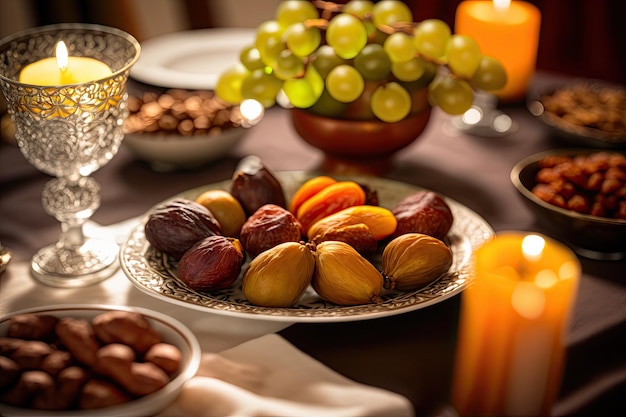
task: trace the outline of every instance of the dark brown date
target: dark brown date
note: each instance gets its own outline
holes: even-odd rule
[[[137,352],[142,354],[149,350],[152,346],[162,341],[162,337],[157,331],[153,329],[147,318],[140,313],[129,311],[109,311],[99,315],[92,320],[92,325],[94,333],[100,342],[107,343],[121,343],[130,346]]]
[[[431,191],[420,191],[403,199],[392,211],[397,220],[397,228],[391,238],[407,233],[419,233],[426,234],[441,240],[448,234],[453,222],[453,216],[449,207],[442,197]]]
[[[239,275],[244,261],[243,249],[239,239],[221,236],[211,236],[199,242],[187,251],[179,261],[178,277],[194,290],[207,292],[225,288],[231,285]]]
[[[21,314],[15,316],[10,319],[9,326],[7,333],[8,337],[33,340],[51,340],[54,334],[54,328],[59,318],[50,315],[32,314]]]
[[[9,358],[5,356],[0,355],[0,391],[1,391],[12,385],[19,377],[21,373],[21,369],[18,363]]]
[[[253,258],[262,252],[284,242],[292,241],[297,242],[302,239],[302,227],[300,223],[293,214],[286,209],[273,204],[266,204],[261,207],[249,217],[242,227],[240,235],[241,242],[249,255]]]
[[[178,260],[188,249],[199,241],[207,237],[221,234],[221,227],[219,223],[210,211],[202,205],[193,201],[184,199],[176,199],[159,206],[152,211],[145,225],[145,236],[149,243],[156,249]]]
[[[248,217],[255,212],[262,206],[266,204],[274,204],[284,208],[287,206],[284,192],[280,183],[273,174],[263,163],[259,157],[251,155],[241,160],[236,169],[232,179],[230,192],[241,204]]]

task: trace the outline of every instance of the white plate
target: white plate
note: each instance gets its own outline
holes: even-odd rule
[[[141,44],[142,49],[140,58],[132,68],[130,74],[132,78],[147,84],[170,88],[178,88],[194,90],[210,90],[214,89],[220,74],[229,67],[239,62],[239,55],[241,50],[255,41],[255,29],[233,28],[221,28],[219,29],[206,29],[177,32],[148,39]]]
[[[384,291],[382,303],[354,306],[341,306],[323,301],[311,287],[307,290],[298,304],[291,308],[274,308],[254,306],[247,301],[241,290],[241,275],[230,288],[209,293],[194,291],[176,277],[177,264],[168,257],[153,249],[145,238],[144,225],[150,213],[144,217],[144,221],[130,232],[130,236],[121,248],[120,259],[122,268],[132,283],[140,290],[161,300],[182,306],[207,312],[253,319],[292,322],[341,322],[370,319],[409,312],[438,303],[462,291],[472,279],[471,260],[473,251],[494,235],[494,231],[484,219],[470,209],[451,199],[445,198],[453,213],[454,221],[446,239],[453,253],[453,263],[448,272],[427,286],[413,291]],[[423,188],[400,182],[371,177],[356,178],[352,177],[354,181],[364,184],[377,191],[381,206],[392,208],[403,198]],[[282,185],[288,199],[313,174],[302,172],[277,172],[276,175]],[[230,180],[193,189],[172,197],[194,199],[204,191],[211,189],[229,190]]]

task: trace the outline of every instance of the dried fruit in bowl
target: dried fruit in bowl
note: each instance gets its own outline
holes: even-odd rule
[[[620,219],[626,219],[626,156],[616,152],[601,151],[577,156],[555,156],[543,157],[539,162],[540,169],[536,175],[537,184],[531,190],[533,194],[542,200],[564,209],[572,210],[579,213],[602,217]]]

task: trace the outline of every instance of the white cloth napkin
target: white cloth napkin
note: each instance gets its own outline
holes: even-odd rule
[[[276,333],[291,323],[244,319],[219,315],[175,305],[147,295],[135,288],[120,269],[105,281],[83,288],[54,288],[43,285],[30,276],[30,265],[24,262],[11,264],[0,280],[0,316],[30,307],[58,304],[84,303],[138,306],[164,312],[186,324],[199,339],[203,354],[199,371],[185,386],[179,398],[157,417],[287,416],[292,417],[308,417],[413,416],[413,407],[405,397],[391,392],[357,383],[342,376],[300,351]],[[119,224],[103,227],[91,222],[86,223],[85,232],[89,235],[108,235],[121,243],[138,220],[131,219]]]
[[[354,382],[338,374],[294,347],[279,335],[268,334],[219,353],[204,353],[198,374],[185,385],[179,398],[157,417],[195,416],[200,417],[230,416],[245,417],[260,416],[287,417],[392,416],[400,417],[413,415],[413,408],[405,397],[388,391]]]

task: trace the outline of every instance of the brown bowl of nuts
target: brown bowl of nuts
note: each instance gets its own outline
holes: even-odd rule
[[[599,80],[582,79],[556,85],[539,92],[527,102],[527,106],[530,112],[545,124],[558,138],[572,146],[578,146],[609,149],[621,149],[626,148],[626,87]]]
[[[109,417],[153,415],[164,409],[178,397],[185,382],[194,376],[199,366],[201,354],[199,343],[191,331],[181,323],[164,314],[142,308],[99,305],[72,304],[25,309],[0,318],[0,416],[61,416],[72,417],[94,415]]]
[[[538,223],[552,234],[556,238],[570,245],[575,252],[590,259],[617,260],[626,258],[626,153],[614,150],[570,149],[560,149],[547,151],[527,157],[514,166],[510,175],[511,181],[536,217]]]
[[[124,144],[140,159],[148,162],[156,171],[167,171],[182,169],[194,169],[224,157],[234,149],[242,140],[251,124],[242,115],[238,106],[231,105],[222,101],[211,91],[192,91],[177,89],[171,89],[164,92],[147,92],[140,96],[130,96],[128,102],[130,113],[124,124],[125,137]]]

